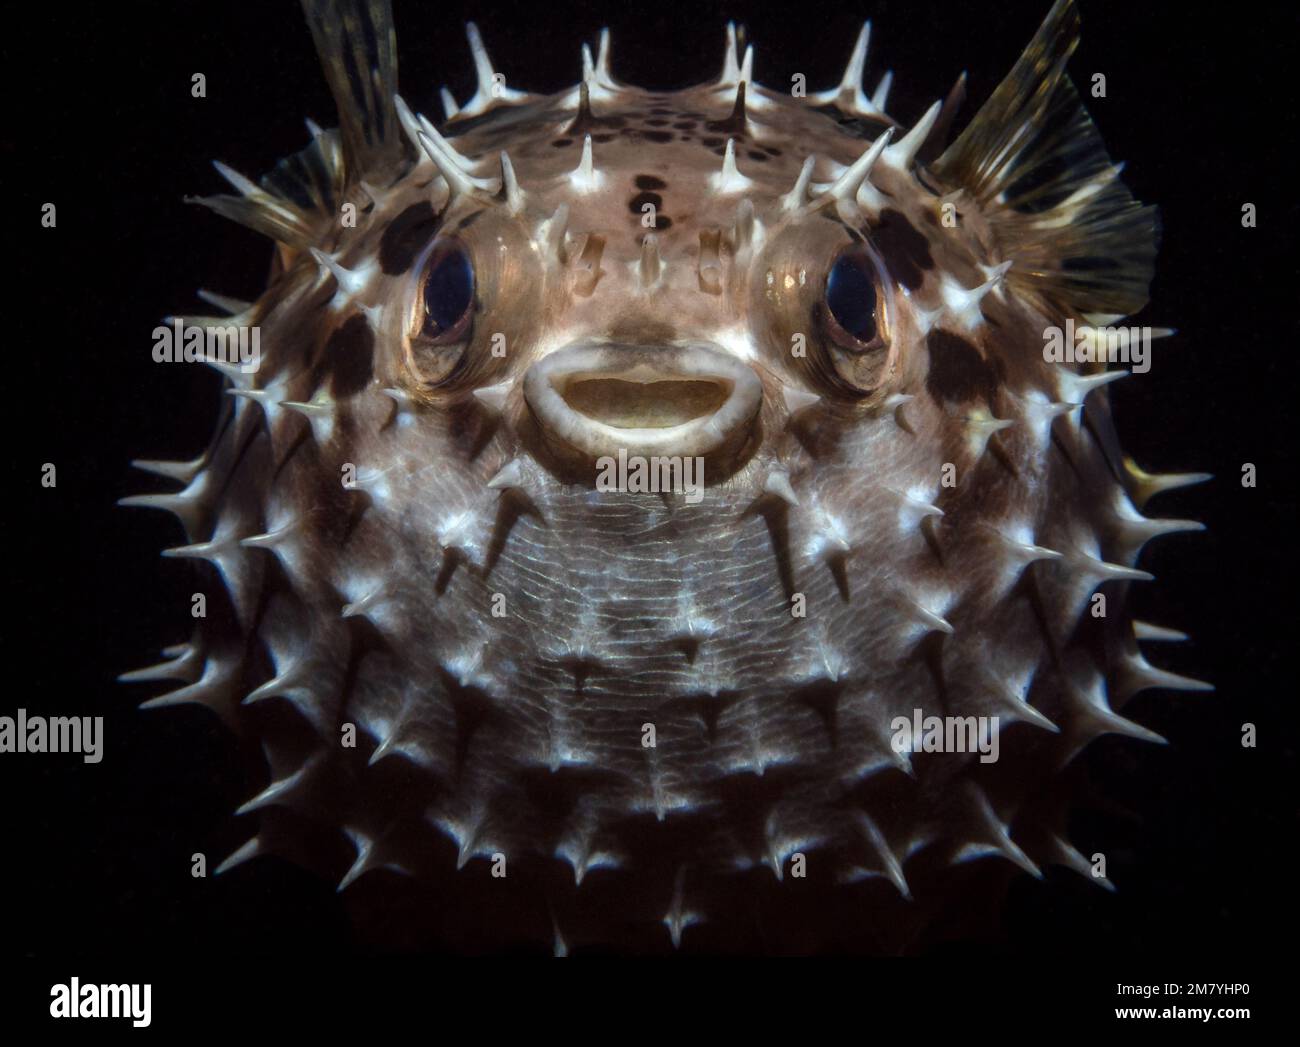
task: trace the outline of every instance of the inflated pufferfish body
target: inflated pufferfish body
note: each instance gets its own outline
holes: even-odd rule
[[[1119,455],[1103,386],[1122,371],[1051,359],[1047,331],[1111,324],[1143,306],[1157,242],[1157,218],[1126,191],[1064,71],[1079,28],[1072,2],[1060,0],[1010,75],[956,141],[943,147],[962,87],[905,131],[862,91],[865,27],[840,87],[800,98],[759,86],[730,29],[721,77],[687,91],[651,93],[613,79],[606,33],[575,89],[540,97],[504,85],[470,26],[479,91],[438,128],[398,98],[392,19],[386,3],[304,0],[341,120],[256,185],[222,168],[241,195],[202,202],[275,239],[277,264],[266,292],[225,324],[259,326],[263,359],[255,373],[227,363],[229,407],[210,450],[193,464],[150,464],[185,490],[129,500],[176,510],[190,543],[170,552],[214,567],[213,611],[170,663],[135,678],[180,678],[184,687],[147,705],[202,701],[265,750],[269,784],[244,807],[261,826],[224,867],[267,853],[297,856],[388,901],[393,869],[415,878],[409,918],[472,949],[513,941],[802,949],[833,943],[905,948],[992,867],[1093,866],[1065,840],[1062,811],[1072,757],[1106,731],[1159,740],[1115,711],[1144,687],[1197,685],[1149,667],[1135,640],[1165,635],[1125,616],[1125,593],[1147,539],[1192,524],[1147,520],[1137,510],[1150,494],[1195,478],[1148,476]],[[899,727],[936,717],[974,728],[985,749],[937,752]]]

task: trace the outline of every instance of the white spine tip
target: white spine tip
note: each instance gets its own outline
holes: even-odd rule
[[[777,497],[792,506],[799,506],[799,500],[791,484],[788,471],[778,468],[773,468],[768,474],[764,483],[764,492]]]
[[[521,462],[518,458],[514,458],[499,470],[486,484],[488,488],[496,490],[505,490],[511,488],[522,488],[524,484],[524,475]]]
[[[892,168],[902,171],[909,171],[913,161],[932,131],[942,108],[942,101],[936,101],[916,124],[899,142],[888,149],[884,157],[884,163]]]
[[[440,90],[440,99],[443,106],[447,120],[451,120],[457,117],[460,111],[458,106],[453,96],[448,88],[444,86]]]
[[[483,387],[473,390],[473,396],[481,403],[493,411],[499,413],[503,411],[512,387],[509,381],[497,384]]]
[[[588,133],[584,138],[580,161],[576,169],[572,172],[570,179],[573,186],[578,192],[587,193],[595,191],[603,182],[603,175],[595,168],[592,140],[592,136]]]
[[[366,281],[357,273],[347,269],[331,257],[315,247],[310,247],[310,252],[320,268],[331,274],[335,279],[338,285],[339,291],[348,296],[355,295],[363,289]]]
[[[508,212],[513,215],[518,215],[524,210],[525,202],[524,194],[518,183],[512,162],[506,152],[502,151],[500,155],[503,188]]]
[[[788,212],[794,212],[803,208],[808,201],[808,190],[816,160],[815,156],[809,155],[805,160],[791,190],[781,198],[782,210]]]
[[[742,174],[737,167],[735,157],[735,144],[734,139],[728,138],[725,149],[722,168],[720,172],[711,176],[710,183],[715,193],[726,194],[745,191],[755,184],[753,180]]]
[[[213,165],[218,172],[228,182],[244,197],[251,197],[260,195],[262,191],[250,180],[220,161],[214,160]]]
[[[821,397],[786,385],[782,389],[783,400],[788,414],[793,416],[807,408],[811,407],[820,402]]]
[[[642,248],[641,257],[638,264],[638,272],[640,284],[643,290],[648,290],[657,285],[662,274],[663,266],[658,246],[658,238],[652,233],[646,233],[642,241]]]

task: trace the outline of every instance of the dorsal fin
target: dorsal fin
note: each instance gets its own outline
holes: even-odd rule
[[[352,185],[399,156],[404,146],[393,100],[398,88],[395,33],[390,0],[302,0],[304,12],[327,80],[337,107],[345,182]]]
[[[1078,44],[1079,18],[1073,0],[1057,0],[1040,29],[1010,72],[958,138],[935,163],[935,171],[943,180],[963,186],[977,199],[998,237],[1006,258],[1015,259],[1008,281],[1020,292],[1066,312],[1132,315],[1146,304],[1159,238],[1157,209],[1140,205],[1123,184],[1064,67]]]
[[[342,162],[338,133],[331,131],[319,131],[305,149],[279,160],[276,166],[259,179],[261,186],[276,195],[293,203],[306,213],[334,216],[343,197]]]

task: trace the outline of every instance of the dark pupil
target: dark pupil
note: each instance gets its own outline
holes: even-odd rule
[[[442,253],[433,260],[424,288],[424,300],[426,315],[426,323],[435,333],[453,328],[461,319],[471,304],[473,288],[473,276],[469,259],[465,252],[459,249],[453,249]]]
[[[867,272],[862,260],[850,255],[839,257],[832,268],[827,281],[826,304],[831,314],[843,329],[861,342],[870,342],[876,337],[877,331],[875,316],[876,296],[874,282]]]

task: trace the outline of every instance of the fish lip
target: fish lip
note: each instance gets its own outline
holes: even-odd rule
[[[763,391],[761,380],[751,367],[735,357],[698,343],[685,346],[572,345],[547,355],[529,368],[523,379],[524,398],[547,435],[590,457],[598,458],[624,451],[629,455],[708,456],[725,449],[745,433],[761,406]],[[562,394],[567,383],[597,376],[638,382],[703,380],[717,382],[727,387],[726,399],[715,411],[672,426],[649,428],[620,427],[597,420],[571,407]]]

